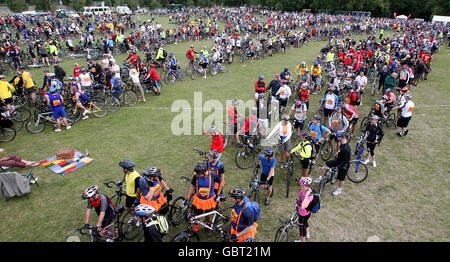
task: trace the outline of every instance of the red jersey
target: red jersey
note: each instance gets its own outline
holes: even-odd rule
[[[301,88],[298,94],[298,96],[301,102],[302,101],[309,101],[310,91],[308,88],[305,90],[302,88]]]
[[[359,118],[360,115],[359,114],[355,108],[351,105],[349,104],[345,104],[343,108],[343,112],[348,119]]]
[[[213,135],[212,138],[211,150],[216,150],[220,153],[224,152],[223,151],[224,137],[221,135]]]
[[[193,49],[189,49],[186,54],[187,55],[189,60],[194,60],[195,56],[194,58],[195,51]]]
[[[151,68],[149,72],[150,75],[152,80],[154,81],[159,80],[160,80],[160,78],[156,70],[157,69]]]
[[[265,92],[266,90],[266,83],[263,81],[258,80],[258,81],[255,82],[255,92],[261,93],[259,92]]]
[[[231,124],[235,124],[237,123],[237,119],[238,115],[236,110],[235,110],[233,106],[230,106],[228,109],[227,116],[228,114],[228,123]]]
[[[73,73],[74,77],[78,77],[81,73],[81,67],[76,67],[73,69]]]

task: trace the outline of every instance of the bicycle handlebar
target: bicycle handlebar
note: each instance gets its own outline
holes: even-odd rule
[[[205,155],[208,153],[201,150],[194,148],[193,147],[193,151],[195,151],[201,155]]]
[[[191,182],[191,178],[186,177],[184,176],[179,177],[183,180],[185,180],[187,182]]]

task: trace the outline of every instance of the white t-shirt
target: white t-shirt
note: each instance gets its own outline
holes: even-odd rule
[[[366,76],[362,76],[362,77],[359,75],[358,75],[355,80],[356,81],[360,83],[361,88],[364,88],[366,85],[368,81],[367,77]]]
[[[92,80],[91,82],[90,74],[88,73],[84,73],[86,74],[81,74],[79,75],[80,83],[82,86],[83,87],[87,87],[92,85]]]
[[[305,103],[303,103],[300,107],[296,108],[294,103],[291,109],[292,110],[294,111],[294,117],[296,120],[303,121],[305,118],[307,112],[307,108]]]
[[[412,112],[414,108],[414,103],[410,100],[411,101],[407,101],[403,107],[401,111],[402,117],[407,118],[407,117],[411,117],[412,116]]]
[[[115,64],[114,66],[111,66],[110,70],[116,74],[114,76],[116,77],[120,77],[120,69],[119,65]]]
[[[280,95],[280,99],[287,99],[289,98],[291,94],[291,90],[289,86],[285,85],[282,85],[278,91],[278,92],[276,93]]]

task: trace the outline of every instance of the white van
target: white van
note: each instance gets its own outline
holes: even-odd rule
[[[97,15],[109,15],[111,14],[111,10],[110,7],[106,6],[101,7],[97,7],[93,6],[94,7],[84,7],[83,15],[85,15],[85,16],[94,14]]]
[[[128,14],[126,15],[132,14],[132,12],[128,6],[117,6],[116,8],[116,12],[122,14]]]

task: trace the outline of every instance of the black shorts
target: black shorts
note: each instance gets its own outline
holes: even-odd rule
[[[411,118],[412,117],[407,117],[405,118],[401,116],[398,120],[397,125],[398,127],[405,128],[407,127]]]
[[[134,203],[134,202],[136,199],[136,197],[133,197],[126,195],[125,207],[127,208],[131,208]]]
[[[347,176],[348,170],[348,169],[343,168],[339,168],[338,170],[337,179],[340,181],[344,181],[346,176]],[[336,159],[332,159],[325,162],[327,167],[331,167],[329,168],[335,167],[339,164],[337,160]]]
[[[41,57],[44,58],[48,57],[48,54],[40,54]]]
[[[114,216],[105,216],[102,222],[101,228],[104,228],[111,224],[114,218]]]
[[[308,158],[304,159],[303,158],[300,162],[302,166],[303,169],[307,169],[308,168],[310,163],[310,159]]]
[[[301,120],[294,119],[294,128],[300,128],[300,130],[303,130],[304,125],[304,121],[299,121]]]
[[[12,104],[13,102],[13,98],[12,97],[4,99],[4,104],[9,105],[7,104]]]
[[[267,181],[268,175],[262,174],[261,172],[261,178],[260,178],[262,182]],[[269,179],[268,184],[270,186],[272,186],[274,178],[274,176],[273,176]]]
[[[208,64],[206,63],[200,63],[201,67],[204,69],[206,69]]]
[[[35,92],[35,88],[33,87],[29,87],[31,88],[25,88],[25,92],[28,94],[34,93]]]
[[[355,125],[357,124],[359,118],[353,118],[351,121],[352,124]]]
[[[285,107],[286,107],[288,100],[286,99],[281,99],[280,97],[279,102],[280,100],[280,106]]]
[[[326,117],[332,116],[330,115],[332,114],[334,110],[333,109],[329,109],[325,108],[323,110],[325,118]]]

